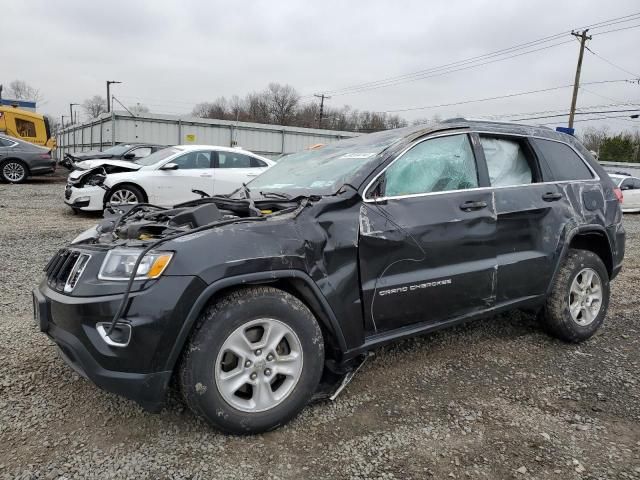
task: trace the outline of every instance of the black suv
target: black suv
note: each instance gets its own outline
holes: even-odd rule
[[[418,126],[364,135],[287,157],[230,196],[205,198],[166,209],[146,204],[106,212],[104,221],[55,255],[46,268],[46,277],[34,293],[35,317],[41,329],[57,344],[66,363],[104,389],[129,397],[152,411],[162,407],[172,377],[189,407],[198,415],[225,431],[246,433],[270,430],[294,417],[312,398],[334,395],[346,383],[368,350],[389,342],[516,308],[536,312],[551,334],[571,343],[586,340],[602,325],[608,306],[611,281],[621,269],[625,238],[619,201],[622,196],[607,174],[575,138],[545,128],[458,120],[428,127]]]

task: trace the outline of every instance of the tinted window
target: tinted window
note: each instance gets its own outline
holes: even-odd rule
[[[255,168],[263,168],[268,166],[268,164],[263,161],[258,159],[254,157],[251,157],[251,166]]]
[[[16,117],[15,121],[18,134],[23,137],[36,137],[36,130],[35,125],[33,122],[17,118]]]
[[[533,177],[531,166],[526,154],[521,145],[518,141],[500,138],[495,138],[481,137],[481,141],[488,169],[490,184],[493,186],[505,186],[520,185],[532,183]]]
[[[251,168],[257,165],[252,162],[253,158],[243,154],[234,152],[218,151],[218,168]]]
[[[583,160],[577,154],[572,148],[563,143],[547,140],[535,139],[535,142],[547,162],[553,176],[553,180],[558,181],[579,180],[592,179],[593,176]]]
[[[10,147],[10,146],[14,145],[14,142],[0,138],[0,146],[6,147]]]
[[[640,180],[632,178],[628,178],[623,181],[620,186],[621,189],[629,190],[633,190],[640,189]]]
[[[474,156],[467,135],[454,135],[423,141],[408,151],[392,164],[385,173],[385,196],[395,196],[473,188],[478,186],[477,172]]]
[[[178,157],[170,162],[176,164],[181,170],[188,169],[204,169],[211,168],[211,161],[210,163],[211,152],[205,151],[199,152],[191,152],[184,155]]]

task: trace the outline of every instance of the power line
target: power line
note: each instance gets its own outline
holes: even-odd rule
[[[635,108],[633,109],[614,110],[602,111],[576,112],[575,111],[575,115],[601,114],[611,113],[634,112],[640,112],[640,108]],[[542,119],[549,118],[562,117],[566,116],[570,114],[570,112],[566,112],[561,114],[548,115],[532,117],[522,118],[517,118],[512,120],[513,122],[522,121]]]
[[[481,98],[441,104],[407,108],[403,109],[385,110],[376,113],[395,113],[436,108],[461,105],[465,104],[482,102],[514,97],[538,93],[541,93],[560,89],[573,87],[573,84],[569,84],[542,89],[526,91],[490,97]],[[627,82],[630,80],[624,79],[620,79],[618,80],[608,80],[584,83],[583,85],[591,85],[609,83]]]
[[[572,31],[566,31],[499,50],[489,53],[451,63],[437,67],[433,67],[428,69],[375,81],[367,82],[338,89],[327,91],[325,93],[337,95],[344,95],[379,88],[385,87],[429,77],[424,77],[424,75],[451,68],[479,61],[488,58],[505,55],[509,53],[556,40]],[[601,28],[612,25],[640,19],[640,12],[628,15],[595,23],[581,28]],[[529,54],[539,50],[539,49],[528,51]],[[491,62],[485,62],[475,66],[484,65]],[[563,43],[545,47],[550,48]],[[610,33],[617,30],[615,30],[600,33]],[[439,74],[449,73],[453,73],[448,71]],[[462,69],[455,69],[451,71],[458,71]],[[493,61],[499,61],[503,59],[497,59]]]
[[[607,63],[616,68],[628,74],[630,74],[634,76],[635,77],[640,77],[637,73],[631,72],[628,70],[618,65],[603,57],[588,47],[585,47],[590,53]]]
[[[630,26],[601,32],[595,33],[592,35],[599,35],[616,32],[640,27],[640,24]]]

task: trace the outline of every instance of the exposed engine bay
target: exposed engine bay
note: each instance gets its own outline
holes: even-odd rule
[[[307,202],[302,198],[283,201],[261,201],[258,208],[252,199],[233,199],[225,197],[208,197],[178,205],[172,208],[165,208],[150,204],[143,204],[116,206],[108,206],[104,212],[104,219],[94,228],[80,235],[73,243],[108,244],[122,244],[131,241],[154,241],[209,226],[211,227],[248,219],[255,220],[265,220],[271,217],[296,212],[302,209]]]

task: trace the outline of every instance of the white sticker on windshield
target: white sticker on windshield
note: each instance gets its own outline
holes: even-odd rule
[[[369,158],[376,155],[376,153],[347,153],[349,154],[345,154],[338,158],[345,159],[364,159]]]
[[[332,186],[334,182],[332,181],[321,181],[317,180],[319,181],[314,181],[310,186],[310,188],[319,188],[330,187]]]

